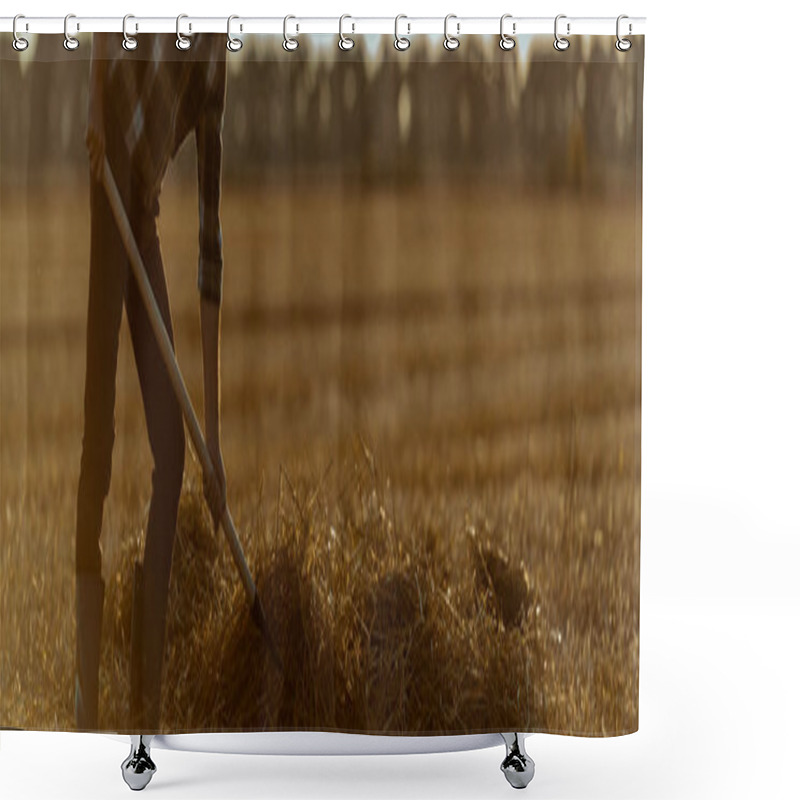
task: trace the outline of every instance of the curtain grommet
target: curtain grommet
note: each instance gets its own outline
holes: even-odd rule
[[[288,52],[294,52],[299,46],[299,42],[297,38],[289,36],[288,31],[288,25],[289,21],[297,18],[292,15],[287,15],[284,17],[283,32],[284,40],[282,44],[284,50]]]
[[[182,19],[188,18],[188,14],[179,14],[176,19],[176,48],[182,51],[188,50],[191,46],[191,40],[180,31],[180,24]],[[191,33],[191,24],[190,22],[189,29]]]
[[[70,34],[68,28],[69,20],[76,18],[75,14],[70,13],[65,16],[64,21],[64,37],[63,48],[69,51],[74,51],[79,47],[79,43],[78,39]],[[79,30],[79,23],[76,29]]]
[[[569,48],[570,44],[569,40],[566,38],[561,36],[558,31],[558,26],[559,20],[568,18],[566,14],[560,14],[555,17],[554,26],[554,48],[561,53]],[[570,36],[570,23],[567,21],[567,36]]]
[[[499,46],[502,51],[511,51],[516,45],[516,40],[504,32],[504,23],[506,19],[512,18],[512,14],[503,14],[500,19],[500,31]],[[516,32],[516,24],[512,22],[512,34]]]
[[[137,39],[127,33],[127,23],[129,19],[135,19],[134,15],[130,14],[126,14],[123,18],[122,27],[122,33],[123,37],[122,42],[122,47],[127,51],[132,51],[136,49],[138,45]]]
[[[396,16],[395,21],[395,34],[394,45],[395,49],[401,52],[408,50],[411,43],[409,38],[400,36],[399,31],[399,21],[402,19],[407,19],[407,15],[401,14]],[[407,23],[408,33],[410,33],[410,24]]]
[[[231,24],[234,19],[239,19],[238,15],[231,15],[228,17],[227,30],[227,40],[226,47],[231,52],[239,52],[243,46],[243,40],[232,35]],[[241,25],[240,27],[240,33],[241,31]]]
[[[460,41],[457,36],[452,36],[448,31],[448,24],[450,19],[457,19],[457,14],[448,14],[444,19],[444,34],[443,45],[445,49],[452,52],[460,47]],[[460,23],[457,22],[456,27],[457,35],[460,31]]]
[[[632,46],[631,40],[626,38],[622,38],[620,34],[620,24],[623,19],[629,19],[628,15],[621,15],[617,17],[616,26],[616,41],[615,46],[618,51],[622,52],[626,52],[630,50]],[[630,35],[631,27],[629,23],[629,33]]]
[[[28,48],[29,44],[28,40],[20,36],[19,35],[17,29],[18,20],[25,19],[25,16],[21,14],[14,15],[12,26],[12,32],[13,36],[12,45],[13,49],[18,52],[23,52]]]
[[[343,30],[343,24],[345,19],[352,19],[351,15],[345,14],[340,17],[339,24],[339,40],[338,45],[341,50],[346,52],[354,48],[356,42],[350,37],[345,36]],[[353,22],[352,27],[354,33],[355,28],[355,24]]]

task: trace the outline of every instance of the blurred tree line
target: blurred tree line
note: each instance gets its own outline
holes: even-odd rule
[[[445,53],[439,37],[416,36],[409,51],[398,54],[390,36],[376,37],[372,54],[357,45],[349,54],[340,52],[333,37],[289,55],[280,48],[281,37],[261,37],[262,42],[248,41],[242,53],[229,57],[223,160],[226,180],[258,180],[265,175],[296,174],[332,169],[364,182],[392,180],[398,182],[481,173],[502,183],[531,182],[590,190],[608,187],[616,174],[630,175],[637,164],[637,119],[641,60],[634,55],[616,53],[612,37],[581,37],[564,53],[555,53],[550,36],[531,37],[527,47],[502,52],[495,36],[465,37],[456,53]],[[42,180],[57,167],[88,169],[84,140],[91,42],[85,37],[80,58],[63,50],[60,36],[37,36],[36,51],[25,61],[12,51],[9,34],[0,37],[0,167],[8,174],[26,175],[26,180]],[[184,151],[174,169],[193,178],[194,165]]]

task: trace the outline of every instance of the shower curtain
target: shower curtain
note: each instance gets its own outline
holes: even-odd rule
[[[34,35],[25,53],[0,40],[0,727],[161,733],[296,730],[422,735],[515,731],[616,736],[638,728],[643,36],[621,53],[613,36],[573,36],[564,52],[553,47],[553,36],[517,36],[514,49],[502,50],[495,35],[470,35],[449,52],[438,36],[412,36],[409,49],[397,50],[390,36],[357,36],[348,51],[332,36],[303,36],[293,52],[279,35],[245,35],[242,50],[228,53],[223,34],[195,34],[182,52],[171,35],[141,34],[136,50],[123,51],[120,34],[85,34],[71,53],[58,36]],[[200,457],[152,323],[153,306],[163,321],[207,451]],[[138,257],[153,293],[151,307],[134,271]]]

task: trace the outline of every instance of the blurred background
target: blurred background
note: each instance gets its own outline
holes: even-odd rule
[[[409,53],[396,53],[388,38],[367,38],[347,54],[328,36],[287,55],[278,36],[249,41],[230,65],[223,143],[222,445],[230,504],[289,669],[274,676],[251,627],[225,542],[207,525],[196,464],[188,459],[170,591],[163,730],[225,730],[294,727],[422,733],[517,729],[604,735],[634,731],[638,724],[641,329],[641,101],[643,48],[618,54],[612,37],[574,37],[567,53],[555,53],[550,36],[523,37],[509,54],[489,36],[466,38],[456,53],[444,53],[439,37],[416,38]],[[56,37],[43,37],[24,59],[0,41],[0,204],[0,375],[4,581],[0,590],[0,719],[4,725],[43,729],[72,727],[74,508],[81,440],[89,229],[85,128],[89,41],[75,59]],[[123,322],[118,367],[114,468],[102,539],[107,593],[99,724],[114,731],[127,727],[131,569],[143,545],[151,462],[127,327]],[[190,136],[166,176],[159,224],[179,361],[198,412],[203,408],[198,314],[196,157]]]

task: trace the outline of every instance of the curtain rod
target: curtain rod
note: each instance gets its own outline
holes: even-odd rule
[[[445,33],[444,17],[354,17],[346,14],[342,21],[337,17],[290,17],[289,30],[293,36],[300,34],[395,34],[397,24],[402,35]],[[64,34],[66,22],[70,36],[99,32],[123,32],[123,17],[85,17],[69,14],[67,20],[63,17],[18,17],[16,30],[18,34]],[[560,36],[579,35],[616,35],[618,18],[571,17],[559,14],[558,29]],[[516,17],[504,14],[503,29],[507,35],[554,34],[556,17]],[[500,33],[500,17],[461,17],[450,15],[447,29],[453,35]],[[230,31],[236,34],[284,34],[285,17],[241,17],[235,18]],[[137,17],[129,15],[125,28],[129,35],[148,33],[175,33],[178,23],[177,17]],[[229,24],[228,17],[201,17],[180,15],[180,32],[185,35],[204,32],[227,33]],[[620,33],[625,36],[644,34],[646,18],[641,17],[624,17]],[[0,17],[0,32],[13,32],[14,17]]]

